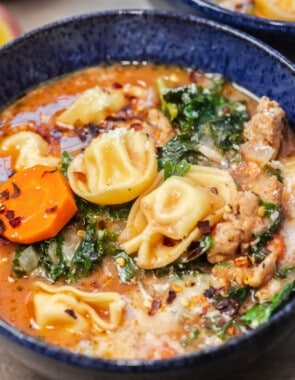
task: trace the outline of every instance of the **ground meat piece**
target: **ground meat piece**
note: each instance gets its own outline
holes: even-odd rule
[[[252,267],[236,267],[233,261],[231,262],[232,266],[230,267],[226,267],[218,265],[214,266],[212,270],[213,275],[217,277],[220,282],[225,286],[230,285],[233,281],[242,286],[249,286],[257,288],[267,283],[272,277],[276,269],[277,252],[274,251],[268,255],[263,262],[256,266]]]
[[[214,245],[208,253],[208,262],[215,263],[227,260],[236,256],[238,248],[242,244],[248,243],[252,238],[253,231],[261,231],[265,228],[265,224],[262,218],[258,216],[258,212],[259,204],[257,195],[249,191],[244,192],[238,192],[238,198],[237,205],[232,210],[232,212],[228,212],[224,214],[224,222],[217,224],[214,237]]]
[[[262,201],[273,203],[277,205],[282,204],[283,185],[276,176],[268,176],[264,173],[260,173],[262,174],[256,178],[251,187],[251,190],[259,196]]]
[[[278,154],[280,146],[282,134],[286,122],[285,119],[285,113],[278,103],[264,96],[260,100],[257,108],[257,112],[248,123],[244,131],[244,137],[248,140],[241,148],[241,152],[246,161],[268,162],[271,160],[276,158]]]

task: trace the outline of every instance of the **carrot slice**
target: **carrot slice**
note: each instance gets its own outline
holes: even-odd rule
[[[56,168],[39,165],[20,171],[15,174],[8,180],[0,186],[0,234],[9,240],[16,243],[28,244],[54,237],[71,218],[76,213],[77,209],[72,192],[66,180],[63,176]]]

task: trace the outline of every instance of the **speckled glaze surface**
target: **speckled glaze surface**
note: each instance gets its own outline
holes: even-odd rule
[[[211,16],[212,18],[225,23],[228,24],[251,31],[260,31],[268,33],[292,36],[295,37],[295,22],[287,22],[263,18],[258,17],[247,14],[236,12],[230,10],[213,3],[213,1],[207,0],[184,0],[182,1],[194,7],[205,14]]]
[[[41,82],[80,68],[105,62],[120,61],[149,61],[197,67],[209,72],[219,72],[259,96],[265,94],[280,102],[285,109],[291,124],[295,127],[295,67],[279,54],[257,41],[229,28],[204,19],[165,12],[149,11],[115,11],[82,16],[53,24],[26,35],[0,50],[0,106],[5,104]],[[27,365],[52,379],[119,380],[147,379],[159,380],[195,379],[206,375],[206,380],[218,378],[229,372],[233,373],[242,365],[247,365],[263,351],[270,348],[288,335],[293,328],[295,313],[295,300],[293,299],[266,324],[254,331],[242,337],[233,339],[222,346],[172,359],[156,361],[147,361],[107,360],[83,356],[60,349],[33,338],[0,321],[0,337],[3,341],[3,345],[16,357]]]
[[[190,6],[192,10],[195,10],[207,17],[212,19],[237,28],[241,30],[249,33],[269,44],[293,60],[295,59],[295,53],[294,49],[295,39],[295,22],[286,22],[268,19],[232,11],[213,3],[213,1],[207,0],[181,0],[179,1]]]

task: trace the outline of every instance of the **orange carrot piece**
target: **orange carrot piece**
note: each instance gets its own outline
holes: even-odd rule
[[[285,252],[285,244],[284,237],[280,235],[275,235],[274,237],[269,243],[267,247],[268,249],[277,251],[277,257],[279,260],[283,259]]]
[[[28,244],[54,237],[71,218],[76,213],[77,209],[72,192],[66,180],[63,176],[56,168],[39,165],[20,171],[15,174],[8,180],[0,186],[0,234],[9,240],[16,243]]]

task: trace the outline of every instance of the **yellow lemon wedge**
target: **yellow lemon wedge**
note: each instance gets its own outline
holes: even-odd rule
[[[287,21],[295,21],[295,0],[255,0],[255,12],[257,16],[278,20]]]

